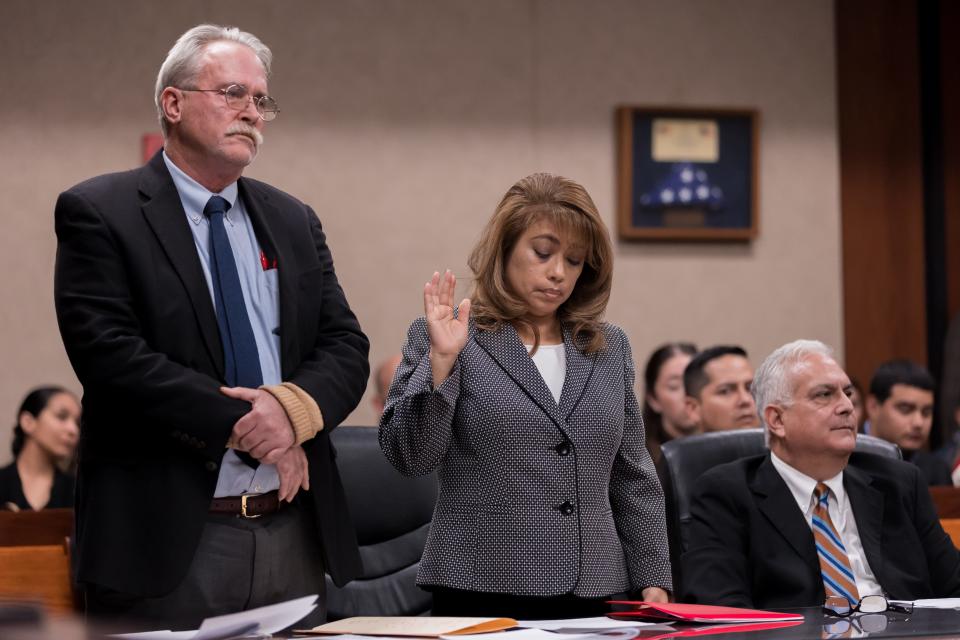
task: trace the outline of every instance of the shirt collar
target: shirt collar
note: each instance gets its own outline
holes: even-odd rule
[[[188,218],[193,223],[198,224],[204,219],[203,210],[211,196],[217,195],[228,201],[232,207],[225,217],[228,221],[233,222],[230,213],[236,211],[236,203],[238,196],[238,185],[237,180],[231,183],[218,193],[211,192],[180,169],[169,157],[164,150],[162,156],[177,190]]]
[[[801,472],[779,458],[775,453],[771,451],[771,461],[777,471],[784,481],[797,503],[800,509],[805,515],[809,515],[813,507],[813,493],[818,481]],[[822,482],[827,485],[838,504],[843,504],[845,493],[843,483],[843,470],[835,476]]]

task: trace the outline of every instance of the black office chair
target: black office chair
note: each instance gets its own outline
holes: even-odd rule
[[[430,524],[437,495],[437,483],[435,474],[414,478],[404,477],[387,461],[379,446],[377,429],[369,427],[341,427],[331,434],[331,440],[337,452],[337,460],[348,504],[354,522],[364,569],[361,577],[341,588],[336,587],[328,576],[326,580],[328,619],[333,620],[360,615],[394,616],[399,615],[421,615],[429,612],[432,605],[431,594],[416,587],[415,580]]]
[[[666,506],[668,532],[674,576],[674,585],[676,590],[682,577],[679,573],[679,558],[688,547],[690,521],[690,493],[694,483],[700,475],[712,467],[741,458],[765,453],[764,429],[742,429],[708,433],[672,440],[662,445],[663,464],[660,480],[663,487]],[[902,454],[896,445],[875,437],[861,434],[857,436],[856,451],[902,459]]]

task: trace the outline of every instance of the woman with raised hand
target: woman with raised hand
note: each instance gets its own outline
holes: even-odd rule
[[[79,434],[80,404],[74,395],[62,387],[48,386],[32,389],[24,399],[17,414],[12,450],[15,460],[8,466],[0,469],[0,510],[35,510],[72,507],[74,502],[74,479],[60,470],[60,466],[72,459],[77,443]]]
[[[439,495],[417,582],[434,593],[434,615],[500,615],[521,618],[578,617],[604,614],[610,597],[666,601],[671,582],[662,493],[645,442],[643,425],[634,391],[634,367],[628,341],[621,329],[603,322],[612,282],[612,249],[608,233],[587,191],[570,179],[537,173],[519,181],[505,194],[468,261],[475,279],[471,296],[454,308],[455,276],[436,272],[424,288],[424,316],[412,323],[380,425],[380,444],[391,464],[409,476],[438,471]]]

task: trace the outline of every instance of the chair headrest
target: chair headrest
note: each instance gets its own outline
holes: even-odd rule
[[[389,463],[379,446],[378,429],[371,427],[341,426],[331,433],[330,439],[336,453],[338,467],[359,543],[364,546],[392,539],[419,528],[431,521],[437,495],[437,482],[435,474],[414,478],[403,476]]]
[[[689,498],[693,484],[701,474],[715,466],[745,457],[764,454],[767,450],[764,441],[764,428],[705,433],[673,440],[663,444],[661,450],[663,456],[665,471],[662,481],[664,485],[665,499],[672,501],[675,523],[681,527],[681,540],[683,523],[690,521]],[[902,459],[902,454],[896,445],[872,436],[861,434],[857,436],[856,451]]]

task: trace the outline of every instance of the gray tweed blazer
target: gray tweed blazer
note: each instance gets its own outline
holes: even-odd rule
[[[634,368],[628,340],[620,328],[605,324],[606,349],[588,356],[577,350],[568,327],[564,331],[567,374],[558,406],[512,325],[494,332],[478,331],[471,322],[470,336],[448,379],[433,390],[426,321],[419,317],[409,329],[402,362],[393,381],[380,424],[379,441],[388,460],[405,475],[420,475],[438,468],[439,494],[417,581],[422,586],[434,585],[473,591],[548,596],[572,593],[581,597],[601,597],[654,585],[672,590],[662,491],[644,441],[644,430],[634,391]]]

